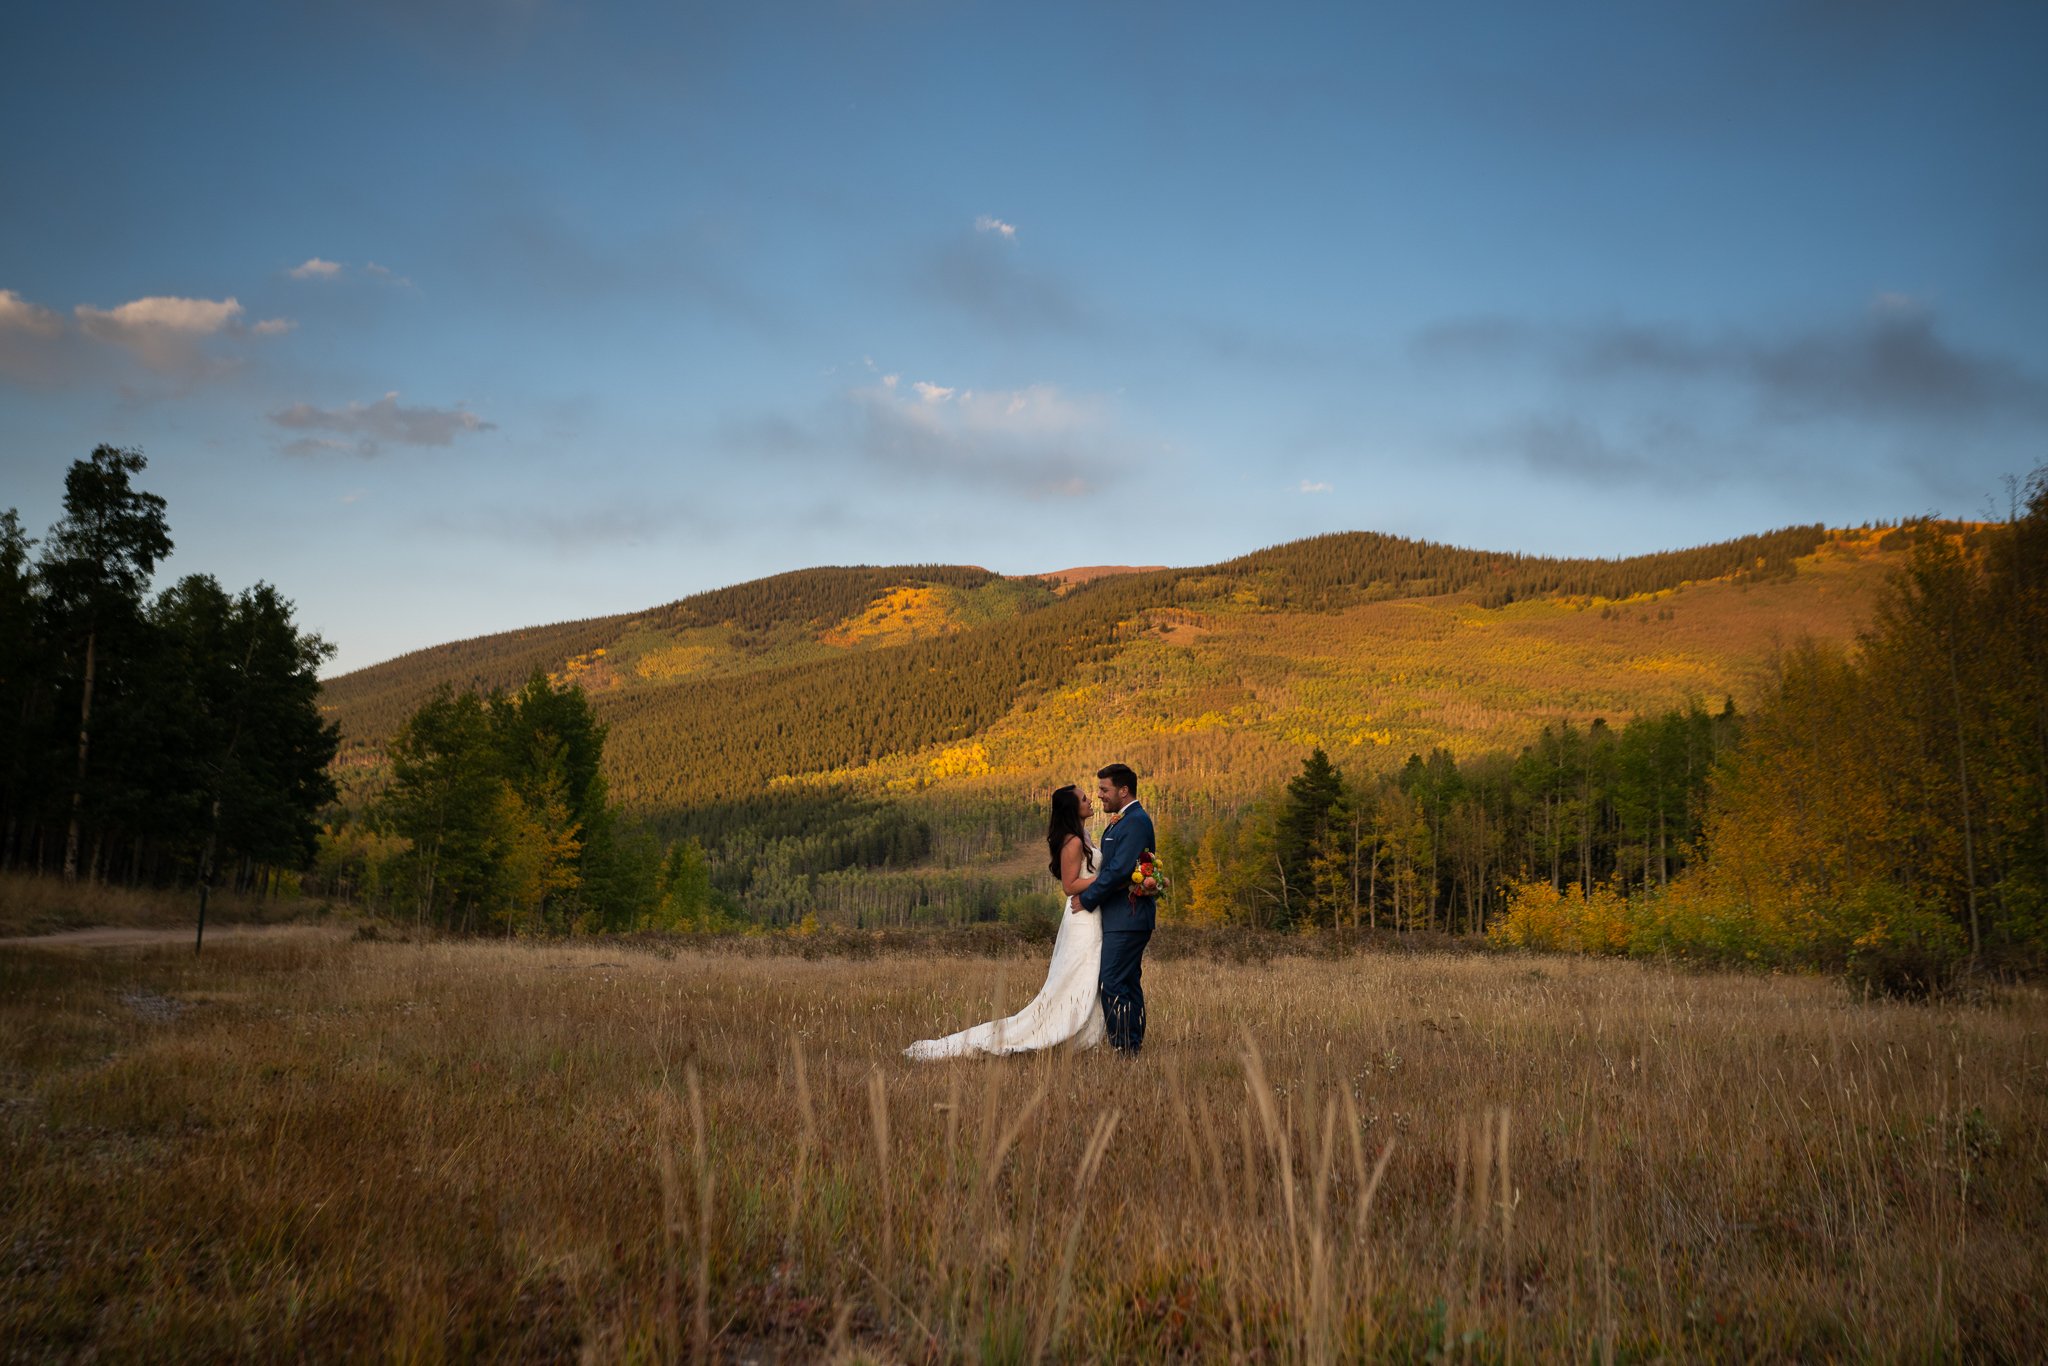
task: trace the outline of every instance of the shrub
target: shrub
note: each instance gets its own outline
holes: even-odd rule
[[[1618,955],[1630,949],[1630,902],[1610,884],[1595,884],[1588,894],[1576,882],[1561,890],[1544,881],[1513,882],[1506,891],[1506,909],[1488,929],[1488,940],[1499,946]]]
[[[1968,943],[1959,925],[1938,910],[1914,901],[1903,888],[1875,886],[1862,889],[1849,911],[1868,926],[1855,939],[1847,956],[1846,973],[1851,984],[1881,995],[1918,999],[1940,994],[1950,986],[1967,958]]]

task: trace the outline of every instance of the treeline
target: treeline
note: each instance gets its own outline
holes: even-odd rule
[[[459,933],[553,934],[654,929],[699,931],[798,926],[807,919],[861,927],[1041,917],[1057,899],[1050,885],[1027,905],[1015,877],[993,877],[955,866],[1007,850],[1036,831],[1043,813],[1010,802],[952,803],[943,835],[911,808],[838,788],[780,786],[650,822],[627,819],[608,798],[602,757],[608,734],[581,689],[534,674],[519,692],[440,689],[407,720],[394,740],[390,782],[324,828],[308,888],[380,913]]]
[[[1980,527],[1916,522],[1886,533],[1911,550],[1854,651],[1805,643],[1783,652],[1759,708],[1745,716],[1693,707],[1621,726],[1552,727],[1519,754],[1456,762],[1442,750],[1388,775],[1346,775],[1314,751],[1288,786],[1168,852],[1187,877],[1170,910],[1191,920],[1282,927],[1361,925],[1486,933],[1499,944],[1841,970],[1880,990],[1913,994],[1937,990],[1969,969],[2037,971],[2048,958],[2048,479],[2037,473],[2011,522]]]
[[[333,650],[316,635],[297,630],[290,603],[267,583],[231,595],[210,575],[190,575],[151,597],[153,570],[172,550],[164,499],[134,487],[147,462],[139,451],[102,445],[66,472],[62,517],[39,542],[26,534],[15,509],[0,513],[0,867],[131,884],[210,883],[220,870],[237,889],[267,887],[275,870],[302,867],[315,846],[317,811],[335,794],[329,773],[339,733],[320,716],[318,670]]]
[[[1812,554],[1827,535],[1824,525],[1788,528],[1701,547],[1622,558],[1560,558],[1476,551],[1376,533],[1333,533],[1278,546],[1219,565],[1212,573],[1264,583],[1261,603],[1315,609],[1342,605],[1367,597],[1403,597],[1474,591],[1483,605],[1495,606],[1535,596],[1568,595],[1616,598],[1664,590],[1687,582],[1735,576],[1762,578],[1791,574],[1796,558]],[[1187,571],[1175,581],[1177,590],[1205,571]]]
[[[1484,756],[1459,763],[1446,749],[1412,757],[1397,772],[1345,774],[1316,749],[1284,790],[1210,823],[1193,841],[1167,828],[1164,855],[1183,875],[1172,913],[1199,923],[1240,923],[1260,928],[1358,927],[1478,933],[1501,911],[1508,887],[1535,882],[1558,888],[1663,886],[1686,864],[1703,828],[1709,777],[1718,756],[1737,741],[1742,726],[1731,701],[1712,714],[1697,704],[1615,728],[1598,719],[1582,729],[1567,722],[1549,728],[1517,755]]]
[[[424,925],[468,933],[532,934],[719,925],[731,917],[714,892],[702,847],[692,842],[660,850],[649,835],[624,828],[608,796],[602,760],[606,733],[579,686],[554,686],[538,671],[517,692],[440,689],[408,718],[391,744],[391,781],[364,808],[327,826],[310,882],[316,890]]]
[[[1809,646],[1789,651],[1741,746],[1715,782],[1700,865],[1661,896],[1630,906],[1625,947],[1838,966],[1888,990],[1931,991],[1966,968],[2031,969],[2048,956],[2048,470],[2032,477],[2024,506],[2011,521],[1975,536],[1921,536],[1854,652]]]

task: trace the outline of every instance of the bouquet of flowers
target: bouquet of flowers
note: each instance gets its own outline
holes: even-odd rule
[[[1133,896],[1158,897],[1170,891],[1170,882],[1155,853],[1146,849],[1132,875],[1132,892]]]

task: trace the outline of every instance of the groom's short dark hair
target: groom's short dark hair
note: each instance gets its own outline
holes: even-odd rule
[[[1096,775],[1100,779],[1109,780],[1113,786],[1125,788],[1135,796],[1138,791],[1138,777],[1128,765],[1115,763],[1100,769]]]

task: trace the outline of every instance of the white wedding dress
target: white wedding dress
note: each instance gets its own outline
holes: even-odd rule
[[[1102,932],[1099,914],[1069,910],[1070,901],[1062,903],[1059,929],[1045,983],[1034,999],[1017,1013],[939,1038],[920,1041],[903,1050],[913,1060],[929,1060],[979,1054],[999,1055],[1037,1050],[1063,1044],[1077,1050],[1096,1047],[1106,1036],[1104,1017],[1098,993]]]

